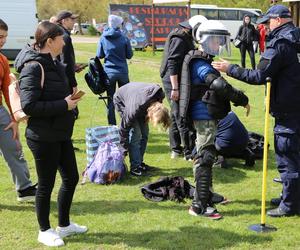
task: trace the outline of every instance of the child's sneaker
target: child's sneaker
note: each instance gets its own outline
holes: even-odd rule
[[[57,247],[62,246],[64,245],[64,241],[62,239],[54,229],[51,228],[46,231],[39,231],[38,240],[41,244],[42,243],[47,246],[52,247]]]
[[[57,227],[56,230],[59,236],[62,238],[72,235],[77,234],[81,234],[87,232],[87,230],[88,230],[86,226],[81,226],[75,223],[70,222],[70,225],[65,227]]]
[[[132,168],[130,171],[130,174],[134,176],[142,176],[143,174],[143,172],[141,168],[139,167],[134,167],[136,168]]]
[[[218,220],[222,218],[222,216],[215,208],[211,207],[207,207],[205,212],[203,214],[202,211],[200,208],[193,206],[192,205],[189,209],[189,214],[195,216],[203,216],[213,220]]]

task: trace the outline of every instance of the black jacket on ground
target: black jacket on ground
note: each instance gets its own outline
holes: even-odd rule
[[[20,74],[20,95],[22,108],[25,113],[30,116],[26,130],[26,138],[38,141],[60,141],[69,140],[72,136],[74,121],[74,111],[68,111],[68,106],[64,98],[70,94],[70,91],[66,77],[64,65],[59,62],[55,64],[50,54],[45,54],[39,53],[31,47],[28,44],[18,55],[15,61],[15,68]],[[42,73],[40,65],[33,63],[26,65],[25,64],[30,61],[38,61],[43,67],[45,74],[44,86],[41,89],[41,79]]]
[[[160,74],[161,78],[165,79],[170,82],[170,75],[178,75],[178,78],[180,81],[182,64],[185,56],[190,50],[194,49],[193,39],[191,35],[181,28],[177,28],[170,32],[166,41],[164,49],[164,55],[160,70]]]
[[[62,53],[59,57],[59,60],[66,65],[66,73],[68,80],[70,88],[76,87],[77,86],[77,82],[75,76],[75,55],[71,37],[70,34],[71,33],[62,26],[61,27],[64,31],[63,40],[64,38],[65,45]]]
[[[128,147],[128,143],[129,131],[132,125],[136,119],[146,119],[147,110],[152,103],[158,101],[162,102],[165,95],[161,87],[157,84],[135,83],[128,83],[117,90],[115,94],[113,99],[116,110],[118,111],[121,117],[120,132],[120,138],[122,147],[127,151]]]

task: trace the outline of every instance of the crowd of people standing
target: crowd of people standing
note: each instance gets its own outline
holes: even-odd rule
[[[271,97],[271,113],[275,119],[274,135],[276,160],[283,187],[281,196],[276,208],[267,212],[269,216],[276,217],[298,215],[300,210],[300,164],[299,109],[300,105],[298,96],[300,64],[298,57],[300,30],[293,25],[289,9],[282,5],[273,5],[259,21],[258,30],[251,24],[251,17],[245,16],[237,35],[240,40],[241,66],[231,64],[225,60],[214,62],[214,58],[230,48],[230,34],[223,24],[215,20],[208,20],[202,16],[195,16],[184,22],[179,23],[178,27],[169,34],[166,42],[160,72],[163,88],[157,84],[133,83],[129,81],[127,59],[132,58],[133,53],[129,40],[121,31],[123,20],[120,16],[108,15],[108,26],[99,40],[96,56],[104,60],[104,69],[109,79],[107,117],[108,125],[116,125],[115,108],[120,115],[120,146],[124,155],[129,156],[130,174],[139,177],[144,175],[151,168],[144,161],[149,131],[148,121],[154,125],[161,124],[165,129],[169,128],[170,156],[173,160],[181,156],[187,161],[193,160],[195,187],[194,197],[188,213],[194,216],[203,216],[216,220],[223,217],[214,206],[212,200],[213,179],[212,168],[218,154],[227,157],[239,157],[246,160],[246,165],[251,166],[255,164],[254,156],[247,147],[247,131],[231,110],[231,104],[245,108],[248,116],[250,111],[249,100],[245,93],[233,87],[220,73],[224,72],[229,76],[252,85],[265,84],[267,76],[272,78]],[[34,43],[26,46],[18,55],[15,61],[15,68],[19,74],[21,106],[24,112],[30,116],[27,123],[25,135],[27,144],[33,155],[38,179],[37,185],[32,184],[19,139],[18,124],[14,119],[9,100],[8,85],[17,79],[10,72],[8,60],[0,53],[0,88],[6,102],[8,110],[2,105],[2,96],[0,96],[0,148],[9,167],[17,190],[17,198],[20,202],[35,199],[36,214],[39,225],[38,241],[48,246],[64,246],[63,238],[74,234],[87,232],[88,228],[70,221],[70,210],[74,194],[79,177],[73,143],[71,139],[75,122],[79,115],[77,106],[81,99],[72,98],[77,91],[77,84],[75,73],[83,70],[76,63],[75,55],[70,32],[78,16],[69,11],[61,11],[49,21],[43,21],[37,26]],[[50,207],[50,200],[56,177],[58,170],[62,180],[57,199],[58,209],[58,225],[56,229],[52,228],[49,221]],[[4,46],[8,33],[8,25],[0,18],[0,48]],[[253,41],[260,41],[261,57],[257,67],[255,63]],[[245,56],[247,50],[250,56],[252,69],[245,69]],[[165,96],[170,106],[170,113],[163,103]],[[266,35],[269,30],[267,46],[262,37]]]

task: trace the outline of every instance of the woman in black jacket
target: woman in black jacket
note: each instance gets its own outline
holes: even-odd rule
[[[240,26],[237,36],[238,39],[241,40],[240,48],[241,58],[241,64],[243,68],[245,68],[245,64],[246,52],[247,50],[250,57],[252,68],[253,69],[255,69],[255,55],[253,47],[253,41],[258,41],[257,32],[255,28],[251,23],[251,17],[247,15],[245,15],[243,19],[243,25]]]
[[[21,104],[24,112],[30,116],[26,130],[26,134],[27,143],[34,156],[38,178],[38,187],[36,195],[36,211],[40,229],[38,237],[38,241],[48,246],[59,246],[64,245],[63,237],[76,233],[82,233],[87,231],[86,227],[78,225],[74,223],[70,223],[69,214],[74,192],[79,178],[76,160],[71,139],[74,122],[74,114],[73,110],[80,99],[72,100],[69,87],[66,76],[64,67],[61,63],[54,60],[62,51],[64,45],[63,36],[63,30],[55,24],[48,22],[43,22],[38,25],[35,35],[36,42],[31,46],[26,46],[19,54],[16,59],[15,65],[16,69],[20,74],[20,92]],[[58,198],[58,218],[59,224],[56,231],[50,227],[49,217],[51,193],[55,182],[55,177],[58,169],[63,180],[59,191]],[[44,82],[41,87],[41,80],[44,71]]]

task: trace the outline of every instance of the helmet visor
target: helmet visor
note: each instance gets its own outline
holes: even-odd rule
[[[229,35],[221,34],[203,34],[199,42],[203,51],[210,55],[215,56],[230,56],[231,54],[230,40],[230,36]]]

